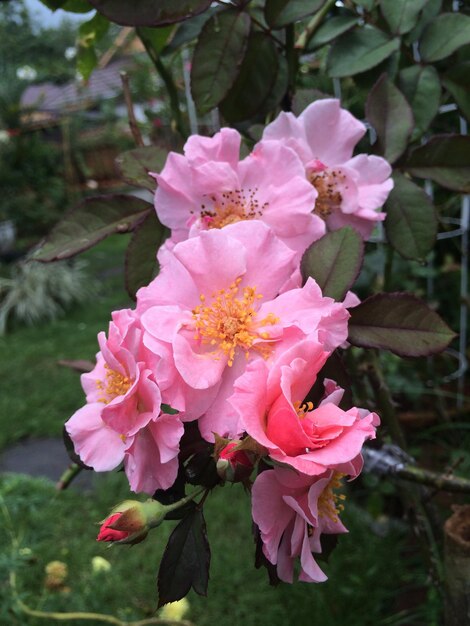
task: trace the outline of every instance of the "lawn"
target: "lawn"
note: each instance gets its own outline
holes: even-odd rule
[[[208,598],[202,598],[191,592],[188,597],[191,608],[188,618],[198,626],[219,624],[237,626],[291,626],[305,624],[328,626],[391,626],[419,624],[429,626],[437,623],[438,600],[433,595],[422,592],[427,577],[405,528],[392,523],[383,514],[379,525],[358,503],[367,506],[368,501],[358,488],[348,496],[344,518],[351,533],[342,537],[326,569],[330,579],[323,585],[294,584],[269,587],[265,571],[254,569],[249,500],[239,485],[227,486],[212,493],[206,502],[205,511],[212,551],[211,576]],[[110,549],[95,542],[96,522],[106,516],[110,507],[129,495],[124,473],[96,476],[93,491],[84,495],[73,487],[59,494],[48,480],[18,475],[4,475],[0,483],[0,517],[4,531],[0,536],[0,582],[2,593],[0,625],[30,626],[53,623],[51,619],[28,617],[21,613],[9,588],[8,580],[11,570],[17,573],[19,595],[30,607],[46,611],[83,611],[113,614],[122,619],[141,619],[153,615],[156,607],[156,573],[162,549],[174,523],[168,521],[152,532],[145,542],[131,548],[115,546]],[[92,359],[97,349],[95,334],[106,327],[112,309],[127,306],[129,302],[122,287],[122,274],[115,269],[122,267],[126,237],[115,237],[104,242],[83,256],[88,260],[90,273],[100,282],[95,298],[55,322],[31,328],[19,327],[0,340],[2,393],[0,400],[0,448],[26,437],[60,436],[64,420],[84,402],[77,373],[57,364],[58,359]],[[68,576],[62,589],[53,591],[44,587],[44,567],[53,559],[67,563]],[[94,572],[91,563],[94,556],[102,556],[111,563],[109,572]],[[100,623],[65,620],[66,625]],[[381,534],[372,531],[381,527]]]

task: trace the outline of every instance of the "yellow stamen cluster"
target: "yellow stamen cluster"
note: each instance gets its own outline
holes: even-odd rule
[[[240,221],[260,218],[267,204],[260,205],[256,197],[257,190],[248,189],[246,193],[242,190],[227,191],[221,194],[220,199],[215,196],[209,196],[212,205],[209,209],[206,204],[201,205],[200,215],[209,229],[218,228],[222,228],[227,225]]]
[[[314,213],[324,219],[330,215],[334,210],[340,208],[342,200],[342,196],[337,187],[338,184],[344,182],[345,177],[341,172],[333,170],[331,171],[326,170],[319,172],[312,172],[308,175],[308,179],[318,192],[318,196],[315,203]]]
[[[333,476],[318,499],[318,509],[320,517],[326,517],[335,523],[339,523],[339,515],[344,510],[344,506],[342,503],[347,497],[343,494],[338,494],[334,491],[343,487],[341,481],[345,474],[334,472]]]
[[[306,413],[311,411],[315,408],[312,402],[306,402],[302,403],[299,401],[297,401],[293,403],[294,408],[299,418],[303,419],[305,417]]]
[[[260,343],[254,344],[256,339],[270,339],[267,332],[257,333],[260,327],[276,324],[280,320],[270,313],[263,320],[256,320],[256,311],[254,304],[264,296],[256,293],[256,287],[245,287],[239,297],[241,277],[230,285],[229,289],[222,289],[212,295],[211,305],[204,305],[206,299],[205,295],[200,296],[201,303],[193,311],[196,332],[195,337],[197,341],[214,346],[214,353],[221,352],[228,356],[228,365],[232,366],[237,348],[244,350],[247,358],[251,348],[257,350],[264,358],[268,357],[271,351],[271,344]]]
[[[105,381],[101,381],[99,380],[96,382],[97,388],[103,392],[103,396],[99,398],[99,401],[107,404],[116,397],[125,395],[131,386],[132,384],[132,380],[116,371],[111,370],[109,366],[105,363],[106,375]]]

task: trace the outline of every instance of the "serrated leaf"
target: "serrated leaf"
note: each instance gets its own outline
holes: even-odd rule
[[[209,577],[210,557],[210,549],[207,537],[205,521],[202,510],[196,508],[187,515],[176,527],[171,534],[162,558],[158,575],[158,592],[159,598],[158,607],[170,602],[179,600],[187,595],[191,587],[200,595],[206,595]]]
[[[300,20],[318,11],[324,4],[326,0],[266,0],[265,9],[265,18],[268,25],[272,28],[278,29],[292,23]]]
[[[352,30],[338,38],[330,49],[327,62],[327,71],[330,77],[339,78],[353,75],[364,72],[378,65],[400,48],[400,38],[390,39],[384,32],[370,25],[366,26]]]
[[[194,53],[191,69],[191,91],[198,110],[203,114],[209,111],[219,104],[227,94],[234,83],[239,71],[247,46],[251,23],[248,13],[234,9],[229,9],[218,13],[209,19],[204,26],[199,37]]]
[[[450,92],[463,115],[470,121],[470,61],[465,61],[454,66],[449,70],[446,73],[442,79],[442,82],[446,89]]]
[[[95,44],[106,34],[110,26],[110,22],[100,14],[95,12],[95,15],[89,20],[83,23],[79,26],[78,35],[77,70],[86,82],[98,64],[98,59],[95,48]]]
[[[416,24],[420,13],[429,0],[380,0],[381,11],[389,26],[392,33],[398,35],[402,35],[409,32]]]
[[[353,28],[358,22],[358,18],[354,16],[343,16],[335,16],[325,21],[316,32],[311,39],[308,45],[307,50],[309,51],[317,49],[330,42]]]
[[[394,163],[405,151],[414,126],[413,114],[409,105],[402,93],[388,78],[386,74],[382,74],[369,93],[366,104],[366,117],[377,133],[377,151],[386,158],[390,163]]]
[[[160,26],[182,21],[200,13],[209,8],[212,0],[135,0],[131,2],[127,0],[89,0],[91,5],[106,17],[117,24],[129,26]]]
[[[434,135],[426,144],[413,150],[403,167],[414,176],[421,178],[429,178],[446,188],[465,193],[470,193],[470,136],[453,134]]]
[[[237,77],[233,86],[220,106],[221,113],[229,122],[234,123],[248,120],[261,110],[271,93],[277,81],[279,69],[279,62],[277,49],[271,38],[262,32],[254,32],[250,37],[244,59]]]
[[[425,29],[422,36],[419,47],[420,53],[423,61],[430,63],[446,58],[458,49],[463,46],[470,43],[470,17],[462,13],[443,13],[435,18]]]
[[[418,139],[427,130],[438,111],[440,102],[441,88],[438,74],[433,66],[427,66],[413,65],[400,71],[399,76],[399,81],[400,87],[412,108],[415,123],[415,127],[411,137],[412,141]]]
[[[88,249],[110,235],[116,233],[125,233],[130,231],[146,217],[149,211],[155,211],[151,204],[135,196],[115,194],[117,195],[99,196],[86,199],[79,204],[66,214],[52,230],[42,243],[41,247],[33,254],[32,259],[41,262],[49,262],[69,258]]]
[[[405,41],[408,43],[414,42],[420,38],[424,30],[429,23],[441,12],[442,0],[428,0],[420,15],[416,24],[410,32],[405,37]]]
[[[279,64],[277,77],[275,82],[268,97],[263,104],[261,112],[268,112],[272,111],[277,107],[288,90],[289,82],[289,73],[288,62],[284,56],[280,55],[278,58]]]
[[[429,197],[426,192],[400,173],[394,173],[394,187],[390,193],[385,205],[387,216],[385,222],[387,237],[390,243],[400,255],[407,259],[414,259],[423,260],[433,247],[436,239],[437,231],[437,217],[435,209]]]
[[[125,182],[139,187],[143,187],[153,192],[156,190],[156,182],[154,178],[149,175],[149,172],[158,173],[163,169],[168,154],[167,150],[154,146],[147,146],[130,150],[120,154],[116,159],[116,163],[121,174]]]
[[[362,266],[364,247],[363,240],[355,230],[349,227],[345,227],[327,234],[312,244],[306,251],[301,260],[301,271],[304,282],[311,276],[318,284],[324,295],[339,301],[343,299],[347,292],[354,282]]]
[[[456,335],[447,325],[437,313],[430,309],[426,303],[413,295],[405,293],[379,293],[365,300],[358,306],[350,309],[349,330],[348,341],[355,346],[388,350],[400,356],[420,357],[435,354],[444,350]]]
[[[221,7],[209,8],[205,12],[188,19],[183,22],[178,24],[170,41],[165,47],[162,52],[162,56],[173,53],[185,44],[192,41],[198,37],[204,25],[212,15],[218,11]]]
[[[126,251],[125,270],[125,283],[127,291],[134,300],[138,289],[148,284],[158,272],[159,266],[156,255],[159,248],[169,233],[167,229],[160,223],[156,215],[155,211],[151,211],[139,225],[134,230],[133,234]]]

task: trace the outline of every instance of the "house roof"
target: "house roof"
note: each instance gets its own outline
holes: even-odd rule
[[[113,98],[122,93],[122,86],[120,72],[128,68],[133,63],[128,57],[111,61],[106,67],[95,69],[86,83],[82,83],[77,80],[71,81],[62,85],[57,85],[50,83],[46,83],[30,86],[23,92],[20,103],[20,108],[50,113],[54,117],[68,111],[86,108],[97,102]]]

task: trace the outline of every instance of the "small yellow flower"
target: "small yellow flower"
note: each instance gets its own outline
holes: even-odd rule
[[[93,574],[98,574],[104,572],[109,572],[112,568],[111,563],[103,557],[99,556],[94,556],[91,561]]]
[[[65,581],[68,575],[68,569],[67,564],[61,561],[51,561],[46,565],[45,570],[46,575],[44,584],[47,589],[53,590],[57,590],[63,587]]]
[[[159,616],[163,619],[171,620],[175,621],[182,620],[189,611],[190,607],[189,602],[186,598],[182,598],[181,600],[174,602],[166,604],[162,609]]]

